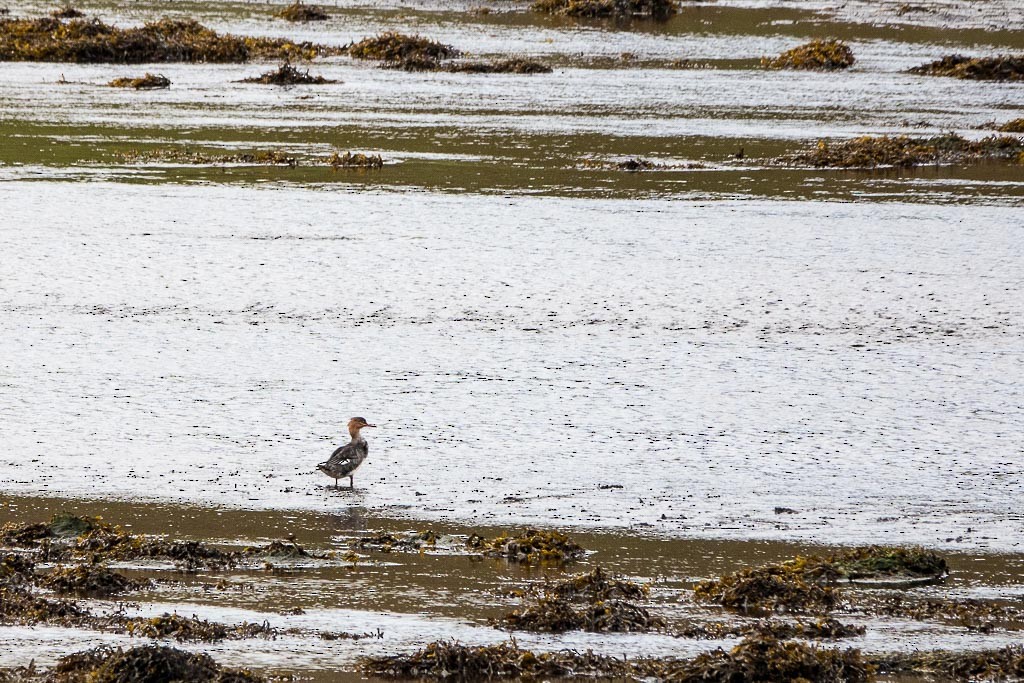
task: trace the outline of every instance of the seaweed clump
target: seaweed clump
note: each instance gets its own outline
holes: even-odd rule
[[[674,0],[537,0],[530,6],[534,12],[584,18],[643,18],[666,19],[677,13],[677,6]]]
[[[224,669],[205,653],[191,653],[165,646],[147,645],[125,650],[103,646],[63,657],[53,669],[53,678],[64,683],[163,683],[169,681],[193,681],[199,683],[261,683],[267,679],[244,669]]]
[[[961,55],[949,55],[935,61],[909,69],[909,73],[921,75],[949,77],[974,80],[1017,81],[1024,80],[1024,54],[1019,55],[1002,55],[994,57],[969,57]]]
[[[788,50],[773,58],[764,57],[761,61],[762,66],[774,69],[826,70],[838,70],[850,68],[855,61],[852,49],[843,41],[832,39],[828,40],[816,39],[810,42]]]
[[[873,664],[879,672],[888,675],[913,674],[948,677],[957,680],[995,680],[1018,679],[1024,676],[1024,647],[1016,644],[1004,648],[992,650],[975,650],[967,652],[957,652],[941,651],[898,653],[873,656]]]
[[[689,683],[753,683],[759,681],[805,681],[809,683],[865,683],[872,679],[873,669],[857,649],[826,649],[796,642],[783,642],[771,637],[761,636],[746,638],[730,651],[716,650],[689,660],[641,658],[629,660],[568,650],[550,653],[536,653],[520,649],[515,642],[473,647],[450,641],[437,641],[412,654],[363,658],[359,666],[366,674],[391,678],[420,678],[474,680],[584,676],[651,678]]]
[[[329,15],[322,7],[315,5],[308,5],[299,0],[296,1],[275,13],[274,16],[292,22],[300,22],[323,21],[329,19]]]
[[[446,65],[445,70],[452,73],[491,74],[545,74],[553,72],[551,67],[536,61],[520,58],[509,59],[489,62],[472,61]]]
[[[27,589],[8,585],[0,587],[0,623],[31,625],[43,623],[64,626],[85,624],[91,616],[87,610],[70,601],[60,600],[51,600],[32,595]]]
[[[362,153],[347,152],[340,154],[336,150],[326,159],[326,164],[336,170],[345,168],[379,169],[383,167],[383,158],[379,155],[369,155]],[[425,545],[436,545],[436,536],[428,532],[424,532],[408,538],[401,539],[385,533],[376,539],[377,544],[382,547],[386,545],[389,549],[396,546],[417,549]],[[374,539],[362,539],[365,543],[361,547],[374,544]]]
[[[129,578],[106,567],[94,565],[78,565],[57,569],[45,575],[40,581],[40,585],[58,593],[100,598],[146,588],[151,584],[147,581]]]
[[[276,559],[304,559],[314,557],[300,545],[293,541],[284,541],[276,540],[265,546],[251,547],[247,547],[243,549],[243,553],[247,555],[268,557]]]
[[[1017,118],[1000,125],[997,129],[998,131],[1008,133],[1024,133],[1024,118]]]
[[[545,531],[534,529],[527,529],[517,536],[502,534],[490,540],[475,534],[469,537],[466,542],[467,547],[486,556],[503,558],[513,562],[524,564],[552,563],[557,564],[577,560],[583,556],[584,549],[565,535],[556,531]]]
[[[581,675],[588,673],[625,673],[627,668],[622,660],[588,653],[582,654],[569,651],[535,654],[531,651],[520,649],[514,641],[487,646],[467,646],[454,641],[442,641],[429,643],[425,648],[414,653],[389,656],[365,657],[360,662],[360,667],[366,674],[391,678],[422,678],[472,680],[516,678],[562,677],[572,674]]]
[[[724,576],[719,579],[700,582],[694,588],[695,596],[699,599],[742,610],[757,609],[796,611],[829,610],[838,604],[839,594],[834,585],[841,581],[850,581],[863,578],[896,577],[907,579],[939,578],[948,572],[946,560],[936,553],[922,548],[898,548],[879,546],[868,546],[848,550],[828,557],[814,556],[798,556],[792,560],[752,569],[746,569]]]
[[[173,638],[179,641],[195,641],[212,642],[227,639],[242,639],[274,634],[274,630],[267,624],[244,623],[232,626],[200,619],[195,616],[189,618],[174,614],[165,614],[158,617],[129,619],[124,621],[123,626],[129,635],[153,638]]]
[[[914,138],[906,136],[865,136],[832,144],[823,140],[819,141],[815,148],[784,157],[782,161],[817,167],[852,168],[871,168],[879,166],[912,167],[924,164],[961,163],[986,159],[1012,160],[1018,157],[1024,149],[1024,140],[1018,137],[992,135],[976,141],[967,140],[954,132],[945,135],[928,138]]]
[[[53,17],[59,19],[65,19],[80,18],[86,16],[83,12],[70,5],[65,5],[54,10],[49,14]]]
[[[137,90],[144,89],[162,89],[169,88],[171,84],[170,79],[162,75],[155,75],[147,72],[143,77],[124,77],[113,79],[107,85],[111,87],[132,88]]]
[[[49,539],[74,537],[87,533],[106,524],[98,517],[78,516],[66,513],[59,513],[54,515],[49,522],[28,524],[7,523],[0,530],[0,544],[7,547],[38,547],[42,541]]]
[[[163,19],[145,24],[141,27],[120,28],[106,24],[97,19],[74,19],[64,22],[56,18],[46,17],[34,19],[0,19],[0,61],[37,61],[83,63],[157,63],[180,62],[240,63],[256,58],[294,58],[311,59],[318,56],[341,53],[341,49],[305,42],[297,43],[284,39],[239,36],[218,33],[191,19]]]
[[[167,162],[200,165],[235,163],[253,165],[282,165],[292,167],[298,166],[298,159],[280,150],[267,150],[248,153],[210,155],[190,150],[186,148],[156,148],[148,150],[130,150],[116,155],[120,160],[128,163]],[[208,545],[203,548],[209,549]]]
[[[286,61],[277,70],[266,72],[257,77],[244,78],[241,82],[284,86],[314,84],[330,84],[339,82],[332,79],[328,79],[320,75],[312,76],[308,70],[301,71]]]
[[[395,32],[386,32],[349,45],[346,49],[350,56],[358,59],[397,62],[413,58],[435,61],[458,56],[460,52],[451,46],[418,35],[412,36]]]
[[[560,633],[572,630],[595,632],[645,632],[662,627],[666,624],[663,619],[650,613],[647,609],[629,601],[647,597],[648,587],[632,582],[608,577],[599,566],[592,571],[559,582],[545,584],[540,595],[525,609],[513,611],[494,623],[503,628],[540,632]]]

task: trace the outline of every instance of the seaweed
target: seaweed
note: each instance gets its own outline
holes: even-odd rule
[[[172,681],[187,681],[201,683],[261,683],[267,679],[244,669],[224,669],[205,653],[190,653],[170,647],[157,645],[145,645],[126,650],[103,646],[63,657],[53,669],[51,678],[58,683],[152,683],[166,683]]]
[[[32,595],[27,589],[10,585],[0,585],[0,623],[31,625],[43,623],[66,626],[86,624],[91,616],[88,610],[71,601],[46,599]]]
[[[77,565],[55,569],[40,579],[39,584],[58,593],[100,598],[142,589],[151,585],[149,581],[129,578],[106,567],[95,565]]]
[[[972,630],[990,633],[999,624],[1019,624],[1024,621],[1024,608],[992,601],[973,599],[963,599],[919,598],[897,594],[887,594],[882,596],[865,596],[858,600],[857,607],[866,612],[879,615],[905,617],[920,621],[938,620]]]
[[[888,675],[909,674],[938,675],[958,680],[994,680],[1017,679],[1024,677],[1024,647],[1016,644],[999,649],[977,650],[966,652],[937,651],[925,652],[897,653],[872,656],[872,663],[879,672]]]
[[[218,33],[191,19],[163,19],[145,24],[141,27],[119,28],[104,23],[97,19],[74,19],[65,22],[52,17],[32,19],[0,19],[0,61],[38,61],[84,63],[158,63],[181,62],[241,63],[254,59],[311,58],[342,53],[342,49],[306,42],[296,43],[285,39],[239,36]]]
[[[809,683],[865,683],[872,679],[873,669],[857,649],[825,649],[797,642],[784,642],[768,636],[754,636],[745,639],[729,651],[719,649],[688,660],[641,658],[629,660],[568,650],[550,653],[535,653],[519,648],[515,641],[488,646],[467,646],[454,641],[437,641],[414,653],[390,656],[367,657],[360,660],[360,668],[365,674],[390,678],[426,678],[467,681],[512,678],[535,678],[575,676],[650,678],[688,683],[754,683],[760,681],[805,681]]]
[[[41,541],[45,539],[74,537],[105,525],[100,518],[79,516],[66,513],[58,513],[53,516],[49,522],[45,523],[20,524],[10,523],[5,524],[0,530],[0,544],[7,547],[38,547]]]
[[[743,570],[727,575],[716,581],[703,581],[694,586],[694,595],[699,599],[742,610],[815,611],[826,611],[835,607],[839,596],[831,586],[823,586],[813,580],[808,580],[801,571],[782,565]]]
[[[467,547],[489,557],[503,558],[511,562],[526,564],[548,563],[559,564],[577,560],[583,556],[584,549],[565,535],[555,531],[546,531],[529,528],[517,536],[502,534],[492,539],[488,539],[476,534],[470,536],[466,542]]]
[[[254,165],[280,165],[294,167],[298,165],[298,159],[282,151],[268,150],[248,153],[211,155],[193,151],[186,148],[156,148],[148,150],[129,150],[117,155],[119,160],[130,163],[161,162],[167,162],[199,165],[226,164],[230,163]]]
[[[269,557],[277,559],[298,559],[309,558],[314,557],[295,541],[274,541],[265,546],[249,547],[244,548],[242,552],[247,555]]]
[[[370,155],[359,153],[346,152],[342,155],[335,151],[326,159],[326,164],[336,170],[343,168],[379,169],[383,167],[383,158],[379,155]],[[377,541],[370,539],[359,539],[363,541],[368,541],[369,546],[375,543],[381,546],[388,545],[389,549],[396,546],[408,546],[418,550],[423,544],[434,545],[436,542],[436,536],[430,537],[422,533],[414,536],[402,539],[386,534],[377,537]],[[360,549],[367,545],[359,545]],[[428,535],[433,532],[424,532]]]
[[[413,653],[388,656],[365,657],[360,660],[359,667],[366,674],[390,678],[421,678],[452,679],[465,681],[510,678],[558,677],[572,674],[581,675],[588,673],[625,673],[628,668],[622,660],[589,653],[582,654],[570,651],[537,654],[521,648],[513,641],[487,646],[469,646],[453,641],[440,640],[429,644],[423,649]]]
[[[776,58],[763,57],[761,61],[762,66],[773,69],[826,70],[836,70],[847,69],[856,62],[851,48],[842,41],[833,39],[816,39],[810,42],[783,52]]]
[[[844,624],[831,617],[823,617],[811,622],[798,621],[790,622],[772,619],[767,619],[751,624],[742,624],[719,622],[689,624],[672,632],[675,637],[698,639],[719,639],[754,636],[768,636],[779,639],[801,638],[818,640],[835,639],[842,639],[864,635],[866,627]]]
[[[227,625],[200,619],[196,616],[186,617],[175,614],[164,614],[158,617],[125,619],[121,625],[129,635],[153,638],[173,638],[179,641],[193,641],[212,642],[228,639],[241,639],[273,635],[276,631],[266,623],[260,624],[246,622],[238,625]]]
[[[414,57],[434,61],[459,56],[459,51],[449,45],[443,44],[418,35],[412,36],[395,32],[386,32],[373,37],[367,38],[346,47],[347,53],[353,58],[368,60],[378,60],[388,62],[400,62]]]
[[[111,87],[132,88],[137,90],[142,89],[162,89],[170,87],[171,81],[165,76],[152,74],[147,72],[143,77],[122,77],[111,80],[107,85]]]
[[[1008,133],[1024,133],[1024,118],[1017,118],[1000,125],[997,129],[998,131]]]
[[[545,594],[523,610],[515,610],[493,623],[501,628],[537,632],[561,633],[572,630],[579,630],[591,632],[646,632],[664,627],[665,623],[662,618],[651,614],[647,609],[633,603],[621,600],[598,601],[577,607],[568,600]]]
[[[920,75],[949,77],[974,80],[1017,81],[1024,80],[1024,55],[1003,55],[992,57],[969,57],[956,54],[946,56],[938,60],[909,69],[909,73]]]
[[[31,558],[26,555],[18,553],[5,553],[0,556],[0,582],[7,584],[19,584],[31,581],[34,571],[35,563]]]
[[[551,67],[536,61],[519,58],[512,58],[498,61],[485,62],[475,61],[450,64],[445,67],[445,71],[454,73],[489,74],[543,74],[552,73]]]
[[[948,564],[944,557],[935,552],[919,547],[897,547],[869,546],[851,549],[829,557],[828,562],[835,566],[842,576],[851,580],[863,578],[886,577],[940,577],[948,573]]]
[[[65,5],[54,10],[50,14],[51,16],[58,19],[65,19],[80,18],[85,16],[85,13],[70,5]]]
[[[285,86],[312,84],[330,84],[337,83],[337,80],[329,79],[319,75],[315,76],[310,75],[309,70],[301,71],[286,61],[277,70],[266,72],[257,77],[244,78],[241,82]]]
[[[585,18],[643,18],[666,19],[678,12],[675,0],[535,0],[531,6],[531,10],[542,13]]]
[[[835,143],[822,140],[812,149],[796,153],[780,158],[780,162],[819,167],[852,168],[871,168],[879,166],[912,167],[924,164],[963,163],[988,159],[1015,160],[1024,150],[1024,139],[1013,136],[989,136],[977,141],[968,140],[954,133],[928,138],[914,138],[906,136],[865,136]]]
[[[329,19],[329,15],[322,7],[315,5],[308,5],[299,0],[296,1],[277,12],[273,16],[284,19],[291,22],[300,22],[323,21]]]
[[[699,655],[693,659],[666,666],[654,660],[649,666],[648,675],[689,683],[740,683],[764,681],[789,681],[864,683],[873,679],[873,669],[857,649],[828,649],[793,641],[782,641],[768,635],[748,636],[728,652],[720,649]],[[640,669],[646,668],[640,663]]]

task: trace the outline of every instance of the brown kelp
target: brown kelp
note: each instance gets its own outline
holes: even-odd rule
[[[502,534],[492,539],[488,539],[476,534],[470,536],[466,543],[468,548],[486,556],[503,558],[513,562],[526,564],[549,563],[561,563],[575,560],[583,557],[584,549],[565,535],[555,531],[546,531],[535,529],[527,529],[516,536]]]
[[[121,77],[111,80],[107,85],[111,87],[132,88],[137,90],[144,89],[164,89],[170,87],[171,81],[165,76],[152,74],[147,72],[143,77]]]
[[[315,5],[308,5],[298,0],[274,13],[275,17],[281,18],[291,22],[300,22],[323,21],[329,19],[329,15],[322,7]]]
[[[188,681],[198,683],[261,683],[267,679],[244,669],[224,669],[208,655],[201,653],[190,653],[170,647],[157,645],[147,645],[125,649],[103,646],[63,657],[48,675],[47,680],[56,683],[160,683],[167,681]]]
[[[98,598],[108,597],[142,589],[151,586],[151,581],[130,578],[101,565],[89,564],[82,564],[65,567],[60,567],[45,575],[39,581],[39,585],[60,594],[66,594]]]
[[[899,653],[872,656],[871,660],[878,672],[889,675],[914,674],[929,676],[940,676],[957,680],[968,681],[1020,679],[1024,676],[1024,646],[1014,645],[999,649],[958,652],[940,651]]]
[[[841,168],[871,168],[879,166],[911,167],[926,164],[941,164],[964,163],[990,159],[999,160],[1016,160],[1024,150],[1024,139],[1013,136],[989,136],[974,142],[954,133],[928,138],[914,138],[907,136],[865,136],[838,142],[819,141],[814,148],[782,157],[778,161],[788,164]]]
[[[1024,133],[1024,118],[1018,118],[1009,121],[1001,125],[997,129],[998,131],[1006,133]]]
[[[468,680],[589,676],[680,681],[686,683],[754,683],[758,681],[806,681],[810,683],[865,683],[872,679],[872,668],[857,649],[827,649],[796,642],[784,642],[768,636],[748,637],[729,651],[719,649],[688,660],[643,658],[625,659],[567,650],[549,653],[536,653],[521,649],[514,641],[490,646],[468,646],[452,641],[438,641],[415,653],[362,659],[359,666],[364,673],[391,678],[422,678]]]
[[[212,642],[228,639],[242,639],[275,635],[276,631],[266,623],[260,624],[246,622],[238,625],[228,625],[201,619],[195,616],[185,617],[175,614],[164,614],[157,617],[128,618],[114,624],[130,635],[152,638],[173,638],[179,642],[190,641]]]
[[[337,170],[343,168],[379,169],[383,167],[383,158],[379,155],[369,155],[362,153],[347,152],[340,154],[335,150],[326,160],[326,164]],[[389,549],[395,545],[394,540],[400,546],[405,544],[417,549],[425,545],[435,545],[437,537],[433,532],[421,532],[401,540],[389,535],[389,539],[383,541],[383,545],[388,545]],[[365,543],[369,539],[361,539],[364,543],[358,547],[368,547]]]
[[[910,73],[921,75],[949,77],[974,80],[1017,81],[1024,80],[1024,55],[1003,55],[992,57],[969,57],[957,54],[947,56],[935,61],[909,69]]]
[[[156,63],[179,62],[239,63],[254,59],[311,59],[318,56],[341,54],[341,49],[305,42],[296,43],[285,39],[238,36],[218,33],[191,19],[162,19],[139,27],[121,28],[106,24],[97,19],[73,19],[66,21],[51,17],[32,19],[0,18],[0,61],[37,61],[87,63]]]
[[[116,155],[121,162],[132,163],[163,162],[198,165],[231,164],[281,166],[296,167],[299,159],[287,153],[277,150],[265,150],[253,152],[225,154],[208,154],[185,148],[176,148],[163,147],[143,150],[131,149]]]
[[[848,550],[826,557],[812,555],[798,556],[792,560],[751,569],[744,569],[714,580],[700,582],[693,588],[697,599],[745,610],[828,611],[837,605],[840,595],[835,586],[842,581],[870,578],[934,579],[945,575],[948,569],[945,559],[936,553],[922,548],[898,548],[879,546],[870,546]]]
[[[376,36],[363,39],[346,47],[347,53],[357,59],[397,62],[414,57],[436,61],[458,56],[459,51],[451,46],[416,35],[412,36],[394,32],[386,32]]]
[[[817,39],[783,52],[775,58],[764,57],[761,61],[762,66],[773,69],[826,70],[838,70],[850,68],[856,62],[852,50],[844,41],[833,39]]]
[[[530,8],[535,12],[585,18],[617,18],[622,19],[641,18],[665,19],[677,13],[677,6],[674,0],[535,0]]]
[[[60,19],[65,19],[80,18],[85,16],[85,13],[70,5],[65,5],[51,11],[50,15],[55,18]]]
[[[445,71],[453,73],[492,74],[544,74],[553,72],[550,67],[540,62],[521,58],[511,58],[502,60],[486,62],[480,61],[457,62],[445,65]]]
[[[245,78],[240,82],[284,86],[315,84],[331,84],[339,82],[319,75],[310,75],[309,70],[301,71],[286,61],[278,69],[264,73],[256,77]]]

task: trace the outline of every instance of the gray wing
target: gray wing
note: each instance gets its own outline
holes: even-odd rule
[[[328,460],[319,466],[334,470],[341,468],[351,460],[355,450],[350,443],[336,449],[331,455]]]

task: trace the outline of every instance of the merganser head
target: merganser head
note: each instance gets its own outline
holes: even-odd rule
[[[358,437],[360,430],[365,427],[376,427],[376,425],[368,423],[363,417],[352,417],[348,423],[348,428],[350,435],[354,438]]]

